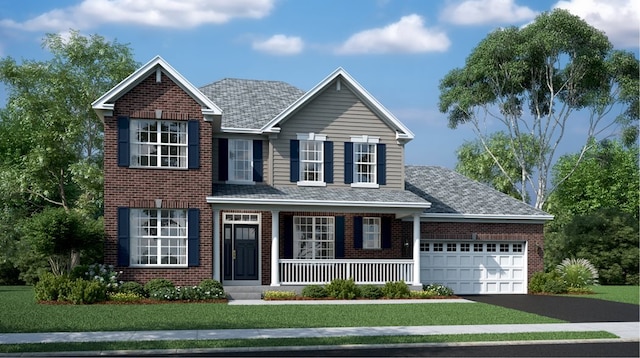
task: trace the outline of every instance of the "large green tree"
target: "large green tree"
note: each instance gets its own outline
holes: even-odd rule
[[[26,60],[19,62],[10,57],[0,58],[0,80],[7,90],[7,103],[0,111],[0,214],[0,227],[13,227],[10,231],[0,230],[0,241],[3,245],[0,255],[0,262],[13,261],[27,263],[22,267],[37,267],[42,260],[42,255],[32,255],[26,240],[33,232],[15,232],[21,227],[30,227],[28,221],[35,220],[40,212],[49,207],[61,208],[73,217],[73,211],[84,215],[86,225],[91,226],[99,220],[102,210],[103,123],[90,107],[92,102],[135,70],[138,66],[129,47],[116,41],[108,41],[99,35],[85,36],[76,31],[71,31],[70,35],[47,34],[43,41],[43,48],[51,53],[50,59],[44,61]],[[76,255],[72,262],[79,261]]]
[[[484,150],[492,154],[486,128],[493,128],[496,122],[509,137],[511,154],[520,168],[517,176],[505,169],[507,158],[491,155],[504,176],[513,184],[522,181],[535,196],[535,208],[542,208],[548,197],[567,177],[552,185],[548,181],[557,149],[565,137],[571,122],[587,129],[579,158],[586,153],[592,138],[600,138],[625,131],[625,138],[632,142],[640,114],[638,108],[639,62],[631,52],[614,50],[606,35],[563,9],[540,14],[532,23],[520,28],[512,27],[496,30],[479,43],[466,60],[464,67],[452,70],[441,80],[439,109],[447,114],[450,128],[465,124],[471,126]],[[533,153],[529,152],[531,139],[535,141]],[[536,158],[534,163],[529,163],[527,159],[532,155]]]

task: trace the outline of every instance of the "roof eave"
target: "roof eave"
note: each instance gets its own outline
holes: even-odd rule
[[[511,215],[501,214],[472,214],[450,213],[423,213],[420,218],[424,221],[449,221],[453,222],[460,221],[465,221],[492,222],[496,223],[500,222],[511,223],[519,222],[528,223],[544,223],[554,219],[554,215],[533,215],[515,214]]]

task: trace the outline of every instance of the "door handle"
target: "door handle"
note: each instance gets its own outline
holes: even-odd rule
[[[232,250],[232,259],[235,260],[236,258],[236,250],[234,250],[236,249]]]

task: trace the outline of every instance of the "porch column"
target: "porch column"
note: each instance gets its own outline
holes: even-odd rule
[[[272,234],[271,253],[271,286],[280,286],[279,271],[279,211],[273,210],[275,211],[271,211],[271,218],[272,226],[271,230]]]
[[[421,266],[420,259],[420,214],[414,214],[413,217],[413,286],[422,286],[420,279],[420,264]]]
[[[212,255],[213,275],[213,279],[221,282],[221,257],[220,250],[221,252],[220,243],[221,243],[220,236],[220,209],[213,209],[213,251]]]

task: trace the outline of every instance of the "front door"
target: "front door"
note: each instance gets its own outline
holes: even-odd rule
[[[236,280],[240,281],[247,280],[258,280],[258,225],[248,224],[224,224],[224,276],[225,280]]]

